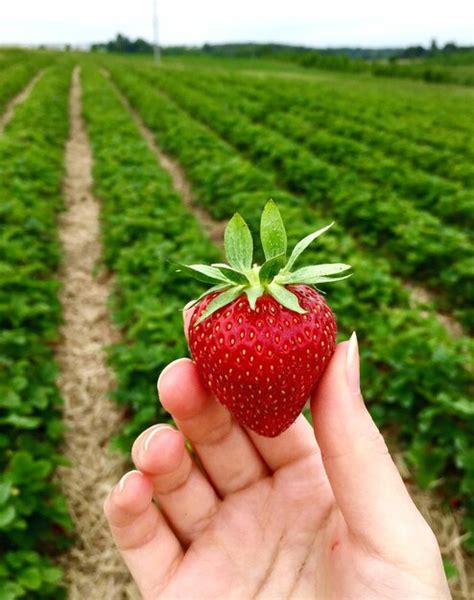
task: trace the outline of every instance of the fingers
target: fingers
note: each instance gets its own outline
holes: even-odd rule
[[[278,437],[274,438],[265,438],[247,429],[247,434],[250,438],[270,470],[275,471],[283,467],[312,455],[321,455],[316,442],[313,429],[305,417],[302,414],[291,427]],[[190,322],[195,308],[187,308],[188,304],[183,311],[184,330],[187,338]]]
[[[418,521],[420,517],[392,460],[382,437],[365,406],[359,388],[359,361],[357,339],[354,334],[350,341],[339,345],[317,389],[312,402],[313,421],[317,439],[322,452],[324,466],[337,502],[351,531],[359,536],[374,547],[378,547],[389,539],[393,541],[405,535],[406,528]]]
[[[182,543],[187,546],[201,534],[217,511],[219,501],[213,488],[191,458],[185,446],[182,434],[168,425],[157,425],[146,430],[136,441],[132,450],[132,457],[136,467],[148,477],[152,484],[154,497]]]
[[[152,501],[152,482],[138,471],[131,471],[125,475],[112,490],[104,504],[104,511],[116,544],[143,596],[150,597],[162,589],[182,559],[183,551],[177,539]]]
[[[320,451],[315,439],[313,428],[304,416],[300,415],[295,422],[288,429],[278,436],[274,438],[267,438],[250,431],[248,433],[255,446],[271,470],[275,471],[288,465],[292,464],[311,456],[317,457],[320,461]]]
[[[179,428],[190,441],[209,477],[221,496],[237,491],[259,480],[268,474],[267,468],[251,441],[241,427],[233,421],[229,412],[211,397],[200,381],[196,367],[190,359],[181,359],[169,365],[161,374],[158,384],[160,400],[166,410],[172,414]]]

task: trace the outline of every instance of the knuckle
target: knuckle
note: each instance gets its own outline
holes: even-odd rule
[[[206,429],[201,432],[200,435],[190,439],[190,440],[193,445],[210,446],[217,445],[223,443],[230,434],[233,426],[231,419],[228,415],[224,415],[208,425]]]

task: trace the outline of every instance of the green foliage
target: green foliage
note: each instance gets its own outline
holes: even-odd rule
[[[58,597],[61,573],[47,557],[61,551],[68,543],[71,526],[64,499],[52,477],[55,468],[65,462],[57,450],[62,430],[60,406],[61,402],[55,383],[57,372],[51,345],[56,338],[60,319],[60,309],[57,297],[58,285],[55,274],[59,257],[56,233],[56,216],[62,205],[60,193],[63,170],[63,150],[68,128],[67,109],[70,70],[64,67],[53,67],[47,71],[25,103],[17,108],[5,134],[0,140],[0,478],[0,549],[3,555],[0,570],[0,599]]]
[[[186,110],[207,124],[263,168],[274,173],[289,190],[302,195],[310,202],[319,202],[334,217],[351,229],[364,245],[382,252],[388,257],[395,273],[424,281],[439,293],[441,307],[456,306],[460,309],[459,316],[467,326],[472,326],[473,312],[471,308],[471,300],[474,293],[474,271],[468,267],[474,262],[473,247],[467,234],[445,224],[429,213],[414,206],[412,202],[369,182],[361,181],[358,173],[354,171],[353,153],[348,154],[346,170],[321,160],[321,152],[310,152],[288,138],[294,137],[294,123],[285,127],[286,116],[280,113],[270,128],[261,125],[272,111],[265,98],[271,96],[273,104],[274,94],[267,91],[265,84],[259,83],[261,94],[257,110],[247,103],[245,86],[223,85],[220,79],[211,75],[202,77],[197,85],[181,74],[169,75],[143,69],[144,74],[161,85]],[[472,222],[474,218],[474,190],[470,202],[464,204],[465,213],[457,215],[456,220]],[[443,197],[446,209],[456,202]],[[227,110],[221,111],[222,102],[226,102]],[[375,164],[365,156],[367,164]],[[202,92],[197,92],[195,87],[202,87]],[[180,79],[190,83],[183,86]]]
[[[16,94],[20,92],[39,69],[47,64],[48,60],[47,55],[39,54],[26,54],[17,51],[10,53],[12,56],[0,62],[0,114],[4,109],[9,100]],[[21,62],[18,61],[21,57]]]
[[[307,264],[333,261],[334,257],[352,265],[356,274],[348,283],[328,289],[328,300],[336,313],[341,333],[346,335],[356,328],[361,340],[364,390],[373,415],[381,426],[398,426],[400,444],[407,450],[415,473],[422,484],[430,485],[442,483],[447,496],[461,499],[471,515],[474,484],[472,473],[474,462],[468,451],[474,425],[469,392],[470,375],[465,366],[472,351],[472,343],[465,338],[453,339],[438,321],[428,305],[422,310],[414,308],[403,285],[393,273],[393,265],[377,252],[370,255],[356,245],[349,234],[335,226],[330,235],[322,237],[318,246],[307,251]],[[287,179],[279,162],[283,140],[272,146],[265,127],[253,128],[234,111],[218,109],[216,104],[178,83],[182,73],[173,70],[173,76],[150,71],[146,76],[154,85],[146,85],[142,71],[136,76],[118,62],[106,61],[113,78],[156,135],[160,146],[179,160],[192,183],[197,198],[215,218],[229,218],[237,209],[256,232],[263,203],[270,197],[277,201],[288,229],[288,245],[293,245],[312,227],[325,224],[332,213],[332,205],[326,210],[323,202],[313,203],[310,196],[296,196],[278,188],[276,180]],[[288,153],[288,164],[303,177],[305,165],[299,160],[301,153],[297,146],[291,146],[294,158]],[[228,144],[232,130],[234,146],[241,127],[240,153]],[[244,150],[262,165],[260,169],[243,159]],[[444,252],[433,237],[428,252]],[[315,192],[320,184],[315,172],[313,179]],[[179,108],[174,100],[187,107],[187,111]],[[371,204],[360,205],[370,211]],[[425,458],[436,450],[432,459]],[[206,81],[206,72],[199,75]]]
[[[95,191],[102,202],[102,231],[106,264],[115,272],[116,290],[112,303],[113,316],[122,330],[123,342],[110,348],[110,361],[118,376],[118,387],[115,393],[116,400],[130,408],[130,419],[116,443],[125,450],[129,450],[134,437],[153,421],[165,418],[156,397],[156,379],[162,369],[171,361],[186,354],[187,349],[182,327],[181,311],[184,305],[199,293],[200,288],[176,273],[176,260],[181,263],[192,262],[196,259],[214,262],[220,257],[173,189],[169,175],[162,170],[115,94],[111,84],[93,67],[83,70],[83,109],[94,154],[94,173]]]

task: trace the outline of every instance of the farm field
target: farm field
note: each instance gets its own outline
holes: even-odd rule
[[[112,589],[117,597],[135,597],[135,591],[109,540],[101,512],[102,498],[124,468],[124,456],[139,431],[162,418],[156,398],[156,377],[169,361],[187,354],[180,309],[203,289],[180,276],[170,259],[185,263],[215,261],[222,256],[223,222],[238,210],[256,232],[261,208],[270,197],[276,201],[288,226],[289,244],[333,220],[337,225],[308,252],[307,262],[343,261],[353,266],[354,276],[347,282],[324,290],[338,320],[340,341],[357,329],[361,347],[363,391],[371,413],[387,437],[411,491],[439,538],[454,598],[467,600],[474,591],[474,449],[474,406],[472,398],[474,264],[472,230],[474,219],[474,93],[471,88],[303,70],[265,61],[249,69],[246,62],[165,60],[159,69],[149,60],[98,55],[5,50],[0,53],[0,418],[0,548],[5,557],[0,568],[0,599],[60,597],[64,588],[71,597],[101,598]]]

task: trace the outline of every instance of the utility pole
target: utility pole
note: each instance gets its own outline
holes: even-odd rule
[[[157,0],[152,0],[153,6],[153,37],[154,59],[157,66],[160,64],[161,56],[158,38],[158,17]]]

